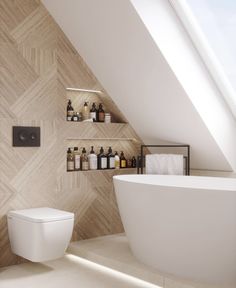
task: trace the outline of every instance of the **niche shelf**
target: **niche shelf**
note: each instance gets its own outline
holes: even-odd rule
[[[68,121],[66,122],[73,123],[89,123],[93,125],[97,124],[101,125],[112,124],[118,124],[127,123],[126,119],[123,116],[115,104],[110,98],[104,90],[98,89],[77,88],[73,88],[69,87],[70,88],[66,88],[66,99],[68,102],[69,98],[72,102],[72,106],[76,112],[81,112],[84,104],[84,102],[88,102],[90,104],[89,107],[94,101],[97,105],[97,109],[99,103],[102,103],[104,108],[105,112],[110,112],[111,114],[111,123],[98,122],[94,122],[72,121]]]
[[[94,102],[97,104],[102,102],[105,112],[110,112],[112,116],[112,123],[83,121],[67,121],[65,114],[66,130],[66,147],[78,147],[80,152],[82,151],[82,146],[86,148],[87,153],[89,153],[91,146],[94,146],[95,153],[98,154],[102,145],[106,154],[109,146],[111,146],[114,154],[116,150],[119,155],[121,151],[123,151],[127,160],[132,158],[133,156],[137,157],[140,149],[140,144],[142,144],[138,137],[132,128],[108,95],[102,90],[78,88],[66,88],[66,101],[70,99],[72,102],[72,106],[76,112],[81,112],[84,102],[89,102],[90,106]],[[84,173],[105,173],[112,176],[118,174],[128,173],[132,174],[136,173],[137,168],[122,168],[118,169],[91,170],[85,171],[67,171],[73,175],[77,172]],[[64,108],[66,109],[67,101]]]

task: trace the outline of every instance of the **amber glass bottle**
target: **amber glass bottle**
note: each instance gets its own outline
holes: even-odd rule
[[[105,118],[105,110],[104,112],[102,103],[99,104],[98,115],[98,121],[100,122],[104,122]]]
[[[127,161],[124,155],[124,153],[125,152],[121,151],[120,158],[120,168],[126,168],[127,166]]]

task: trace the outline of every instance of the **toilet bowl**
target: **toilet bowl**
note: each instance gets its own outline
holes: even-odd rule
[[[12,252],[33,262],[42,262],[62,257],[66,251],[72,235],[74,220],[74,214],[72,213],[51,208],[43,207],[44,208],[39,208],[11,211],[7,214],[8,231]]]

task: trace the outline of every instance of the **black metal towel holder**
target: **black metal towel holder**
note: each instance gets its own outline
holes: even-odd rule
[[[190,145],[185,144],[169,145],[143,145],[145,144],[141,145],[141,155],[139,160],[138,158],[137,165],[137,173],[140,174],[140,168],[141,170],[141,174],[143,174],[144,166],[144,148],[172,148],[186,148],[187,150],[187,156],[184,156],[185,162],[186,175],[190,175]]]

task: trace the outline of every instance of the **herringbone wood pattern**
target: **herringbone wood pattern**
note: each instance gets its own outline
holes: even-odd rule
[[[71,146],[107,146],[112,145],[117,151],[124,150],[129,157],[137,154],[138,143],[126,139],[139,139],[129,124],[115,124],[69,123],[65,121],[65,110],[68,97],[73,98],[75,105],[81,106],[84,100],[94,101],[93,96],[85,94],[81,96],[74,92],[66,92],[65,88],[69,86],[92,89],[103,89],[77,52],[42,5],[39,0],[0,0],[0,148],[0,266],[6,266],[23,261],[11,253],[8,236],[6,215],[9,210],[22,209],[33,207],[47,206],[74,212],[76,216],[73,240],[81,239],[119,232],[123,231],[114,195],[112,181],[112,175],[124,171],[66,172],[66,147]],[[41,126],[41,148],[12,148],[12,125]],[[98,100],[104,103],[106,108],[113,112],[113,120],[126,121],[104,90],[103,96]],[[103,138],[117,138],[111,142]],[[124,173],[134,173],[133,169]],[[100,138],[97,142],[91,138]]]

